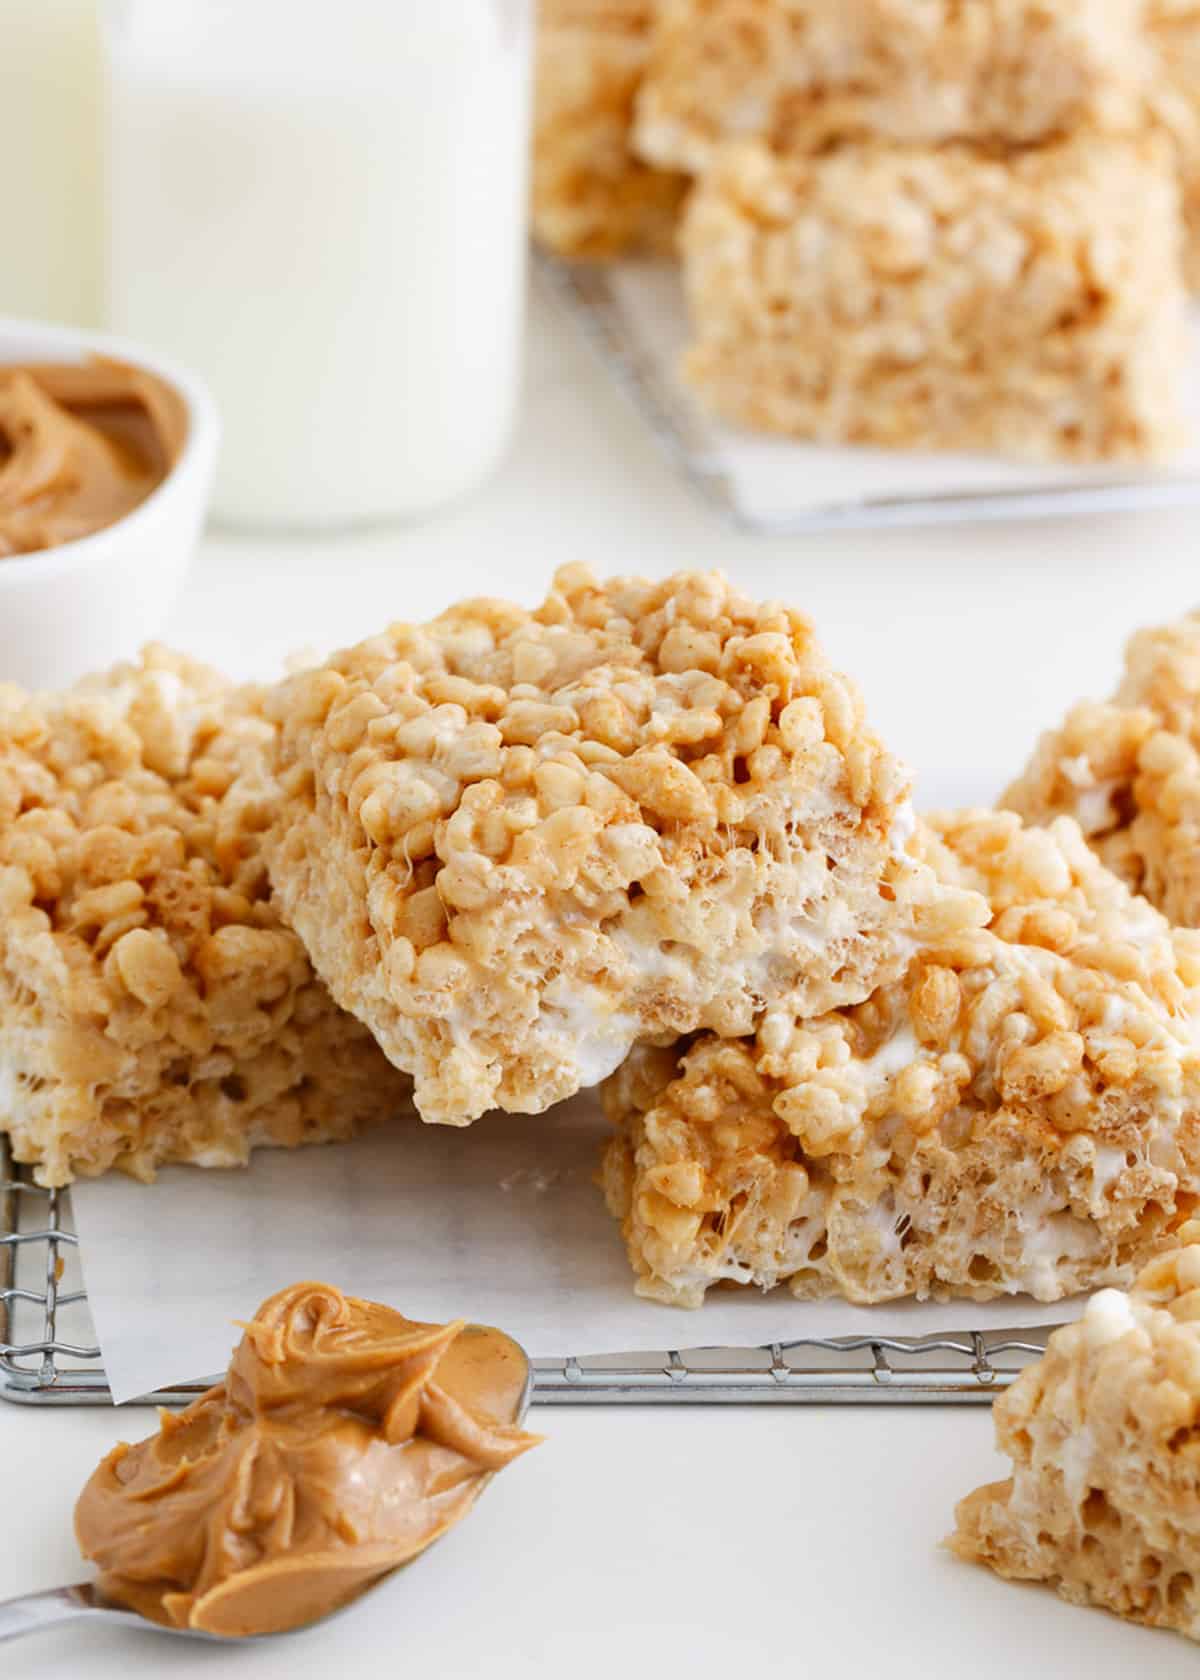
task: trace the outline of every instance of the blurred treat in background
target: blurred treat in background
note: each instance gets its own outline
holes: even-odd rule
[[[99,320],[103,233],[99,0],[4,0],[0,7],[0,155],[4,160],[3,222],[0,226],[0,316],[26,316],[68,324],[93,325]]]
[[[934,146],[953,139],[1004,147],[1031,145],[1079,130],[1123,132],[1140,127],[1151,59],[1144,27],[1145,0],[877,0],[660,0],[636,111],[634,149],[656,166],[703,174],[721,142],[758,136],[783,155],[813,155],[832,144],[866,138]]]
[[[814,155],[781,154],[754,140],[723,145],[691,197],[680,238],[694,343],[683,364],[690,382],[713,411],[755,429],[838,443],[906,448],[995,451],[1012,459],[1084,461],[1168,459],[1184,433],[1177,372],[1186,363],[1185,298],[1179,264],[1179,193],[1171,149],[1160,134],[1111,135],[1085,131],[1058,141],[999,153],[956,142],[930,147],[855,141]]]
[[[538,239],[561,255],[581,259],[609,258],[629,250],[670,255],[673,249],[676,220],[686,185],[685,175],[656,168],[636,157],[631,142],[635,103],[647,64],[657,8],[655,0],[538,0],[538,36],[533,171],[533,226]]]
[[[561,256],[618,259],[652,249],[679,257],[691,342],[680,371],[711,417],[808,442],[993,453],[1018,461],[1164,463],[1189,443],[1185,290],[1200,288],[1200,0],[777,0],[540,0],[533,224],[539,239]]]
[[[1146,18],[1152,51],[1152,104],[1154,113],[1173,138],[1176,147],[1182,191],[1185,230],[1184,261],[1187,283],[1193,292],[1200,291],[1200,0],[1146,0]]]
[[[387,7],[376,0],[342,0],[335,10],[283,0],[126,0],[109,14],[109,325],[189,362],[210,381],[223,416],[226,439],[215,510],[234,523],[322,527],[421,513],[471,487],[490,470],[507,442],[517,394],[524,265],[531,0],[440,0],[437,5]]]

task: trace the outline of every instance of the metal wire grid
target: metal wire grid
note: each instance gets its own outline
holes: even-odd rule
[[[746,1349],[715,1348],[613,1357],[536,1359],[534,1400],[540,1404],[838,1403],[987,1402],[1043,1349],[1048,1331],[1015,1329],[910,1339],[884,1336],[801,1341]],[[68,1195],[34,1185],[23,1168],[12,1166],[4,1139],[0,1138],[0,1398],[24,1404],[111,1404],[111,1396],[87,1305]],[[146,1403],[185,1404],[205,1390],[209,1380],[196,1380],[146,1396]]]
[[[729,478],[714,451],[710,423],[688,393],[671,378],[640,341],[622,307],[605,264],[571,263],[538,251],[534,267],[542,284],[566,306],[610,373],[648,425],[660,449],[708,504],[743,531],[764,536],[792,536],[836,529],[875,528],[1195,505],[1200,499],[1200,479],[1193,475],[1149,475],[1132,479],[1052,485],[863,496],[792,514],[751,515],[737,502]]]

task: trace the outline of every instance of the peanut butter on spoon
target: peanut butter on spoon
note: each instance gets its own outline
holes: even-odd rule
[[[284,1631],[330,1614],[425,1548],[467,1514],[488,1478],[541,1439],[519,1429],[529,1367],[522,1349],[498,1330],[462,1324],[429,1325],[318,1283],[300,1283],[268,1299],[245,1329],[224,1381],[178,1415],[161,1412],[159,1433],[135,1445],[120,1444],[103,1460],[81,1493],[74,1519],[81,1550],[103,1571],[97,1586],[105,1598],[161,1623],[235,1637]]]
[[[110,526],[139,506],[167,475],[181,451],[188,427],[183,399],[169,385],[148,371],[98,357],[80,365],[0,366],[0,558],[40,551],[80,538]]]

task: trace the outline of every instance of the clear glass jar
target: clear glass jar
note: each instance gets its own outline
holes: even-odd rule
[[[416,515],[455,497],[485,476],[507,443],[516,399],[523,304],[532,0],[114,0],[108,22],[110,219],[106,314],[113,329],[161,348],[209,379],[222,413],[225,441],[215,506],[219,516],[241,524],[313,527]]]

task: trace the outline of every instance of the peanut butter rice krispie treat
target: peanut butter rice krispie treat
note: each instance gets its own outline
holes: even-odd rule
[[[212,671],[161,649],[148,649],[141,660],[59,696],[0,689],[0,1127],[9,1133],[15,1159],[35,1164],[37,1179],[50,1186],[117,1167],[147,1179],[162,1162],[238,1165],[258,1143],[289,1145],[347,1136],[361,1123],[403,1107],[408,1089],[357,1022],[337,1009],[312,971],[302,945],[271,909],[259,837],[269,813],[252,766],[271,734],[252,690],[234,690]]]
[[[1185,226],[1184,261],[1187,283],[1193,292],[1200,291],[1200,3],[1196,0],[1147,0],[1149,39],[1154,53],[1151,104],[1154,112],[1175,142],[1182,185]]]
[[[812,1018],[783,1004],[767,1009],[749,1038],[724,1042],[707,1033],[672,1049],[638,1049],[604,1089],[605,1107],[619,1130],[606,1152],[601,1176],[610,1208],[621,1221],[640,1295],[693,1307],[721,1280],[870,1303],[907,1295],[983,1299],[1024,1291],[1048,1302],[1098,1284],[1127,1282],[1191,1209],[1200,1188],[1200,936],[1175,930],[1100,865],[1070,820],[1036,831],[1009,814],[969,812],[937,818],[919,829],[913,847],[949,883],[982,891],[992,907],[989,927],[930,931],[899,980],[882,985],[865,1003]]]
[[[1127,646],[1124,676],[1110,703],[1082,702],[1071,709],[1060,728],[1043,736],[1025,772],[1004,794],[1001,803],[1037,823],[1065,813],[1075,817],[1095,852],[1136,891],[1143,893],[1175,924],[1200,928],[1200,653],[1200,614],[1191,614],[1170,625],[1137,632]]]
[[[680,574],[660,584],[622,578],[599,585],[583,567],[565,568],[536,612],[495,600],[467,601],[426,625],[399,624],[275,690],[268,709],[280,726],[280,805],[267,850],[281,914],[298,930],[335,999],[363,1019],[395,1064],[415,1075],[417,1107],[426,1120],[465,1125],[491,1107],[534,1113],[611,1073],[635,1042],[708,1028],[724,1036],[744,1033],[765,1005],[792,994],[814,1012],[859,998],[904,967],[915,930],[984,914],[975,896],[947,890],[903,850],[910,822],[907,777],[866,724],[857,691],[828,665],[808,621],[792,610],[745,600],[718,575]]]
[[[636,157],[629,146],[634,100],[645,62],[656,0],[539,0],[533,158],[533,226],[539,241],[566,257],[609,258],[629,249],[670,254],[684,188],[683,176],[655,169]]]
[[[1053,1333],[1044,1357],[1020,1375],[994,1406],[998,1447],[1014,1461],[1011,1479],[979,1488],[960,1503],[950,1549],[1011,1579],[1047,1582],[1071,1603],[1103,1607],[1131,1620],[1200,1639],[1200,1221],[1192,1220],[1179,1231],[1180,1245],[1149,1263],[1128,1295],[1107,1288],[1093,1298],[1081,1320]]]
[[[792,154],[812,153],[836,141],[868,138],[923,145],[959,139],[990,143],[1028,144],[1077,129],[1137,128],[1149,65],[1141,28],[1141,0],[924,0],[663,0],[637,107],[634,143],[643,157],[661,167],[704,173],[722,139],[756,137]]]
[[[779,158],[757,142],[735,143],[721,151],[690,199],[680,238],[695,343],[685,358],[685,375],[708,407],[735,423],[828,443],[994,450],[1016,457],[1089,461],[1162,458],[1179,440],[1178,372],[1186,360],[1178,195],[1170,144],[1161,134],[1126,140],[1088,135],[1030,150],[993,154],[954,144],[938,149],[852,143],[815,158]]]

